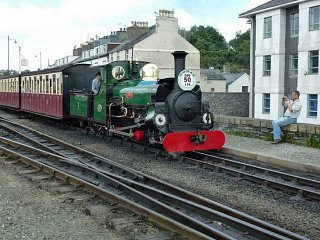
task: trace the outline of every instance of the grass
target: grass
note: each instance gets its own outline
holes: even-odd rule
[[[285,138],[284,142],[302,146],[306,146],[314,148],[320,149],[320,136],[314,134],[309,137],[305,142],[297,141],[294,139],[294,135],[290,134],[288,130],[285,130]],[[272,132],[262,133],[257,137],[257,135],[250,132],[251,131],[233,130],[227,130],[226,133],[232,135],[236,136],[253,138],[259,138],[266,141],[273,141],[273,136]]]

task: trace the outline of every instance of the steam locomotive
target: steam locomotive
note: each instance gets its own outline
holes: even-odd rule
[[[175,62],[175,78],[159,79],[159,69],[155,64],[139,61],[117,61],[101,66],[99,70],[84,64],[67,66],[62,68],[28,73],[10,77],[10,79],[0,79],[0,105],[15,108],[21,111],[37,114],[66,121],[77,121],[81,126],[94,128],[102,134],[111,134],[130,138],[148,144],[161,144],[166,151],[173,153],[190,152],[188,151],[220,149],[224,145],[225,139],[223,132],[216,130],[212,130],[213,124],[213,117],[207,102],[202,102],[202,93],[193,73],[185,68],[185,60],[187,53],[183,51],[172,52]],[[91,91],[91,82],[97,70],[101,72],[102,78],[100,89],[97,95],[93,95]],[[14,92],[10,92],[13,86]]]

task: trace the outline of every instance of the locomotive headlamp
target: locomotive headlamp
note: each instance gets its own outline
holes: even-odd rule
[[[163,127],[167,122],[166,116],[163,114],[158,114],[156,115],[154,121],[155,119],[155,124],[159,127]]]
[[[203,122],[206,124],[211,124],[212,122],[211,116],[210,113],[204,113],[202,117]]]

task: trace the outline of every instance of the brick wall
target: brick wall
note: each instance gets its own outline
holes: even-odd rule
[[[222,115],[231,116],[248,117],[249,115],[249,93],[215,93],[211,92],[213,93],[203,93],[203,100],[208,102],[210,103],[211,111],[212,111],[214,115]]]
[[[215,115],[215,119],[216,127],[218,127],[227,133],[249,137],[259,138],[267,140],[273,140],[272,129],[272,120],[256,119],[241,117],[224,116],[220,115]],[[320,148],[320,125],[304,124],[299,123],[297,124],[292,124],[286,127],[285,126],[286,139],[285,141],[298,144],[305,145]]]

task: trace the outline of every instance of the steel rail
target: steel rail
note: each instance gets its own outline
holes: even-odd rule
[[[279,181],[274,180],[267,177],[264,177],[248,173],[241,169],[232,168],[226,163],[221,162],[215,163],[211,163],[210,160],[199,160],[191,157],[181,156],[180,159],[184,162],[208,169],[213,170],[220,173],[225,173],[231,175],[240,179],[247,180],[261,185],[290,193],[295,194],[304,198],[320,201],[320,191],[314,190],[292,185]],[[304,179],[305,183],[308,179],[310,183],[316,185],[317,181],[311,179],[301,178],[299,176],[291,175],[298,179]],[[267,172],[272,172],[274,170],[266,169]],[[237,165],[241,166],[241,162],[238,162]],[[290,174],[284,174],[284,176],[288,176]],[[279,176],[282,172],[278,172]]]
[[[257,166],[239,161],[234,160],[226,157],[214,155],[206,153],[200,152],[196,152],[198,155],[204,157],[205,162],[206,161],[212,161],[216,163],[220,163],[226,166],[226,165],[231,166],[237,168],[239,168],[244,171],[247,170],[251,170],[267,175],[267,176],[281,178],[281,179],[294,182],[298,184],[316,188],[320,190],[320,181],[318,181],[308,178],[303,177],[274,170],[263,167]]]
[[[289,235],[289,238],[292,239],[303,239],[301,236],[294,234],[290,232],[277,227],[276,226],[277,231],[281,232],[285,232],[285,235]],[[146,179],[146,177],[145,176],[141,177],[136,177],[139,175],[135,174],[132,174],[131,177],[140,181],[142,180],[145,181]],[[174,189],[171,191],[176,191],[184,193],[181,195],[188,195],[188,193],[180,190],[180,189]],[[109,161],[105,161],[104,163],[107,167],[109,164],[109,168],[111,166]],[[96,158],[95,161],[100,162],[101,164],[101,159]],[[122,173],[128,174],[127,173],[129,172],[125,169]],[[208,203],[210,203],[212,204],[210,200],[206,200],[207,202],[207,205],[209,205]],[[199,202],[203,201],[204,198],[200,198]],[[191,198],[193,198],[194,200],[195,195],[192,195]],[[271,230],[273,225],[269,224]],[[241,214],[239,212],[237,213],[235,210],[236,214]],[[269,238],[272,239],[278,239],[276,238]],[[267,232],[269,230],[263,230]],[[68,161],[71,161],[69,158]],[[126,181],[128,182],[128,178]],[[133,184],[132,182],[129,184]],[[258,220],[262,222],[264,221]],[[125,181],[124,179],[121,180]],[[253,219],[255,218],[250,217]],[[59,156],[60,158],[62,157],[60,156]],[[275,237],[277,235],[276,233]],[[153,181],[156,182],[158,181]],[[150,187],[149,190],[150,192]],[[229,211],[231,210],[230,208]],[[281,239],[283,238],[278,238]],[[116,167],[118,167],[117,165]],[[116,176],[115,178],[117,178]],[[188,196],[190,197],[190,195]],[[184,201],[186,201],[185,199]],[[267,223],[266,225],[268,225]],[[265,239],[267,239],[266,237]]]
[[[11,124],[15,125],[32,132],[38,136],[45,137],[48,141],[53,142],[58,145],[66,147],[67,149],[75,151],[76,153],[85,155],[87,159],[85,163],[90,159],[91,163],[93,162],[97,165],[101,165],[100,167],[112,169],[113,171],[121,174],[126,176],[131,179],[141,182],[147,183],[159,189],[163,189],[169,193],[173,193],[180,197],[194,202],[229,215],[243,220],[247,222],[278,233],[289,237],[290,238],[295,239],[296,235],[291,233],[291,232],[267,223],[235,210],[192,193],[177,187],[169,184],[160,180],[134,170],[128,168],[122,165],[111,161],[111,160],[103,158],[97,155],[84,150],[67,143],[61,141],[57,139],[32,129],[16,123],[3,119],[5,121]],[[153,152],[159,153],[159,149],[149,149]],[[79,159],[77,160],[83,163],[83,160]]]

